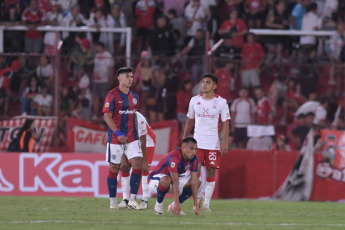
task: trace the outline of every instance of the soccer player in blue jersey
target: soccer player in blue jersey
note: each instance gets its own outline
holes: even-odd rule
[[[138,133],[136,113],[138,106],[139,99],[137,94],[130,90],[133,80],[133,72],[132,68],[125,67],[119,69],[117,73],[119,82],[119,86],[113,89],[108,93],[103,107],[104,119],[107,125],[108,131],[108,140],[106,154],[106,159],[109,163],[109,170],[107,182],[110,200],[110,209],[118,209],[118,206],[116,198],[117,186],[117,177],[121,163],[122,155],[126,155],[133,168],[130,180],[131,193],[128,208],[135,209],[141,209],[139,204],[136,200],[136,197],[141,180],[141,176],[143,157]]]
[[[150,175],[149,189],[153,192],[157,193],[157,200],[154,209],[156,214],[164,214],[163,207],[163,202],[166,192],[172,191],[174,202],[169,205],[168,209],[172,214],[183,215],[180,204],[181,204],[191,196],[193,196],[194,203],[193,207],[195,215],[201,215],[197,199],[198,191],[200,184],[198,177],[198,161],[196,156],[197,144],[196,140],[191,137],[186,137],[182,142],[182,148],[169,153],[163,157]],[[190,175],[184,173],[190,168]]]

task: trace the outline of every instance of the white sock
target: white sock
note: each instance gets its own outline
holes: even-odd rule
[[[211,199],[214,191],[215,185],[215,181],[211,182],[206,182],[205,193],[205,197],[204,204],[202,205],[206,206],[209,206],[210,202]]]
[[[143,194],[142,200],[147,201],[150,195],[148,187],[148,176],[142,176],[142,181],[141,179]]]
[[[128,200],[129,198],[130,182],[130,176],[126,177],[122,177],[121,180],[121,185],[123,197],[123,200],[126,200],[124,199]]]
[[[116,197],[112,198],[110,198],[110,203],[113,204],[117,203]]]
[[[132,201],[136,200],[136,194],[131,194],[130,197],[130,201]]]

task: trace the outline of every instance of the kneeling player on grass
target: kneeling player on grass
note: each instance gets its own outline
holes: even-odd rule
[[[149,189],[153,192],[157,193],[157,200],[154,209],[156,214],[164,214],[163,207],[163,202],[166,192],[172,191],[174,202],[169,205],[168,210],[173,214],[184,214],[181,210],[181,204],[191,196],[193,196],[194,203],[193,208],[196,215],[201,215],[197,199],[198,189],[200,185],[200,182],[198,178],[198,161],[196,157],[197,143],[195,139],[191,137],[188,137],[182,140],[182,148],[169,153],[163,157],[149,177],[150,180],[149,185]],[[190,175],[184,174],[190,168]]]
[[[142,201],[140,204],[140,209],[147,209],[148,203],[148,199],[150,195],[148,187],[148,183],[149,169],[151,163],[153,159],[155,148],[156,139],[155,134],[145,118],[140,112],[136,112],[137,118],[139,138],[143,155],[142,180],[142,188],[143,192]],[[118,208],[124,208],[128,207],[129,200],[130,180],[130,170],[131,166],[126,156],[124,154],[123,157],[120,168],[121,172],[122,172],[121,185],[123,196],[123,200],[119,203]]]

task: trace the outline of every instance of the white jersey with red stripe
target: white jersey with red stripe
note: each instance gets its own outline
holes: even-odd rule
[[[141,113],[137,112],[136,112],[138,123],[138,125],[139,137],[145,135],[146,135],[146,147],[154,147],[156,142],[156,139],[155,134],[152,129],[149,125],[146,119]]]
[[[198,148],[208,150],[220,150],[220,121],[224,122],[230,120],[230,114],[228,105],[226,100],[218,95],[211,99],[207,100],[202,98],[203,93],[199,95],[195,96],[191,99],[187,116],[190,119],[195,119],[195,124],[194,137],[197,141]]]

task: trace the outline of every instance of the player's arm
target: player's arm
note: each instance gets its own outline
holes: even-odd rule
[[[139,138],[141,145],[142,152],[143,156],[143,163],[142,168],[144,172],[148,172],[149,170],[149,166],[146,160],[146,135],[143,135],[139,137]]]
[[[178,173],[170,171],[170,174],[172,182],[172,189],[173,199],[175,203],[174,207],[172,211],[172,214],[179,215],[181,211],[181,207],[179,201],[179,192],[178,187],[179,189],[179,183],[178,185],[179,178]]]
[[[200,208],[198,204],[198,197],[199,182],[198,171],[191,171],[191,187],[193,198],[194,203],[193,206],[194,211],[196,215],[201,215]]]
[[[104,113],[104,120],[109,128],[114,132],[118,139],[121,144],[123,144],[127,143],[126,136],[126,135],[119,130],[116,125],[114,121],[113,122],[112,114],[110,113]]]
[[[229,120],[228,120],[224,122],[223,123],[223,129],[222,127],[223,135],[223,141],[221,147],[221,154],[223,155],[227,153],[228,151],[228,144],[229,128]]]
[[[189,119],[189,117],[186,123],[184,132],[183,139],[189,136],[190,133],[194,125],[195,121],[195,119]]]

